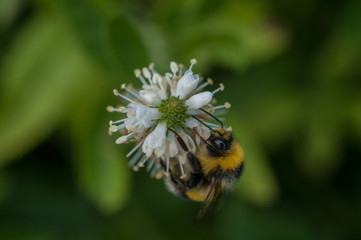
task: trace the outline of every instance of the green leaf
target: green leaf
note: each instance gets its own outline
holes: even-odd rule
[[[107,93],[106,86],[99,81],[88,88],[78,100],[77,105],[83,107],[74,109],[74,113],[70,115],[71,119],[71,131],[73,135],[75,157],[74,160],[75,171],[81,191],[97,206],[100,211],[106,214],[114,214],[124,206],[129,196],[131,187],[130,170],[127,165],[127,159],[125,159],[125,148],[115,144],[114,137],[108,135],[108,131],[109,113],[106,112],[106,103],[110,102],[110,97],[112,97],[112,92]]]
[[[92,74],[88,70],[93,68],[74,44],[70,34],[62,22],[54,15],[49,15],[36,18],[28,24],[23,31],[19,33],[16,40],[12,45],[2,70],[1,77],[3,81],[3,86],[0,105],[0,143],[0,165],[20,156],[29,150],[48,135],[57,124],[61,121],[73,99],[85,83],[87,74]]]
[[[107,134],[106,127],[104,129],[104,122],[99,122],[99,125],[98,129],[88,129],[90,134],[84,134],[80,139],[77,145],[75,162],[77,175],[81,188],[90,199],[103,213],[109,214],[113,214],[122,208],[129,198],[130,190],[130,175],[131,171],[127,166],[127,158],[126,160],[123,153]]]
[[[341,105],[340,98],[335,92],[330,90],[321,94],[317,91],[314,92],[314,99],[318,100],[310,102],[306,105],[310,106],[304,117],[303,121],[305,125],[304,136],[300,136],[301,139],[304,138],[304,142],[297,148],[298,164],[300,166],[300,170],[310,179],[317,182],[326,182],[337,171],[343,160],[340,154],[341,152],[341,142],[343,123],[344,125],[343,119],[347,113],[346,109]]]
[[[135,68],[139,68],[148,65],[149,61],[145,47],[140,36],[139,31],[134,23],[133,23],[127,18],[123,16],[118,16],[115,20],[111,21],[109,28],[110,42],[113,48],[116,57],[118,61],[117,63],[119,67],[123,70],[123,74],[129,79],[134,78],[133,71]]]
[[[16,17],[19,12],[22,2],[21,0],[4,0],[0,1],[0,33],[1,35],[5,29],[5,32],[14,21]]]
[[[113,80],[119,80],[119,75],[126,79],[134,79],[133,70],[139,68],[149,64],[148,55],[137,26],[121,11],[115,13],[115,6],[110,2],[101,6],[99,1],[94,1],[80,0],[78,1],[66,0],[64,1],[57,1],[57,8],[61,11],[65,10],[67,18],[74,31],[82,43],[84,47],[90,54],[90,55],[106,68]]]
[[[166,27],[169,32],[170,51],[172,51],[173,55],[186,60],[196,57],[199,61],[199,69],[205,69],[210,68],[214,64],[236,69],[244,69],[257,62],[262,62],[271,58],[283,51],[288,41],[288,35],[287,31],[279,26],[270,24],[269,21],[271,14],[265,1],[249,1],[235,2],[229,1],[217,3],[217,7],[209,8],[209,3],[205,1],[194,3],[182,3],[168,10],[171,17],[162,23]]]

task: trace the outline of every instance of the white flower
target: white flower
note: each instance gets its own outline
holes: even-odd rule
[[[190,71],[186,71],[183,77],[178,81],[177,86],[175,93],[175,96],[179,96],[182,100],[183,99],[194,90],[197,86],[199,82],[199,77],[198,75],[194,75],[192,71],[188,70]]]
[[[197,109],[201,108],[207,104],[212,100],[213,94],[210,92],[206,91],[206,92],[199,93],[195,95],[194,95],[188,99],[185,103],[188,107],[190,109]]]
[[[156,127],[146,138],[143,144],[142,149],[148,158],[149,157],[153,154],[153,150],[155,154],[158,157],[162,156],[165,150],[166,146],[165,142],[166,140],[166,124],[164,123],[159,123]]]
[[[189,68],[185,70],[183,65],[170,62],[171,73],[166,73],[163,77],[153,69],[154,64],[150,64],[149,68],[138,69],[134,71],[135,75],[142,82],[142,89],[138,90],[124,83],[121,88],[125,91],[123,95],[114,89],[114,94],[129,102],[127,106],[113,107],[107,107],[108,111],[113,112],[126,113],[126,118],[115,121],[110,121],[109,133],[119,132],[123,134],[116,141],[117,144],[128,143],[132,141],[138,142],[136,145],[126,156],[131,158],[129,164],[136,170],[148,163],[147,169],[151,170],[151,175],[160,177],[164,171],[161,167],[159,161],[164,161],[166,167],[165,174],[169,176],[168,172],[170,165],[179,164],[180,171],[179,175],[183,176],[184,172],[183,165],[186,164],[186,154],[184,150],[180,145],[177,138],[181,138],[191,152],[195,154],[200,143],[200,139],[195,130],[203,139],[208,139],[210,135],[210,128],[219,128],[218,125],[208,122],[210,116],[204,113],[203,108],[207,108],[213,115],[216,110],[230,107],[229,103],[215,107],[211,104],[214,94],[224,89],[223,85],[212,92],[202,90],[213,83],[211,79],[204,80],[192,71],[193,66],[197,61],[193,59]]]
[[[160,104],[161,100],[161,99],[157,93],[153,91],[147,90],[141,90],[139,93],[140,97],[147,103],[152,106],[158,106]]]

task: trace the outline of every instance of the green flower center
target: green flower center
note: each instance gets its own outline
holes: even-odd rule
[[[161,113],[161,118],[160,116],[159,122],[165,122],[168,127],[174,128],[179,126],[181,127],[185,127],[185,121],[190,115],[186,113],[188,106],[185,105],[185,100],[178,97],[173,96],[169,98],[161,101],[161,103],[158,107],[159,112]]]

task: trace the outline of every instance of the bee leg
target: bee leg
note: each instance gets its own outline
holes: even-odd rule
[[[168,169],[168,172],[172,182],[179,187],[185,188],[186,184],[185,183],[180,177],[180,176],[175,174],[171,169]],[[161,158],[159,158],[159,162],[161,167],[162,167],[165,172],[166,172],[166,166],[164,162]]]
[[[179,144],[186,153],[187,157],[190,161],[196,171],[198,171],[200,167],[199,163],[197,159],[191,151],[190,153],[190,151],[186,144],[183,140],[180,135],[170,128],[168,126],[168,130],[172,131],[174,133]]]
[[[206,146],[207,150],[214,156],[220,156],[219,152],[211,145],[199,134],[195,128],[193,128],[193,130],[199,137]]]

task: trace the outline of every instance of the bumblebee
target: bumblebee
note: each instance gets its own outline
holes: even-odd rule
[[[196,119],[212,130],[208,139],[203,139],[196,129],[193,129],[202,141],[195,154],[189,151],[188,147],[179,135],[173,129],[167,128],[174,133],[179,144],[186,153],[188,164],[185,164],[184,172],[186,173],[184,179],[179,173],[179,165],[172,166],[169,171],[169,176],[166,180],[166,184],[169,190],[176,195],[190,200],[203,202],[196,218],[196,221],[203,216],[208,209],[215,204],[222,194],[233,187],[240,177],[244,167],[244,152],[239,143],[232,138],[232,128],[223,129],[223,123],[221,128],[217,129],[213,129],[204,124],[201,120]],[[165,169],[164,161],[160,161],[162,167]]]

